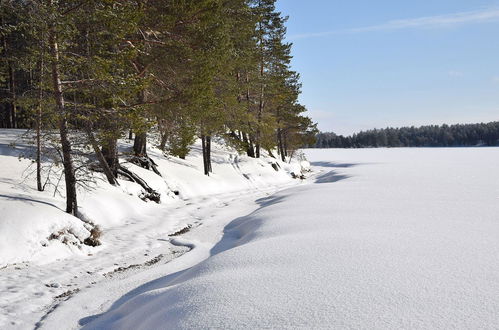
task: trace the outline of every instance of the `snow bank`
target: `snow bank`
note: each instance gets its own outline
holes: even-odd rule
[[[114,187],[106,183],[101,175],[96,174],[96,181],[91,190],[79,190],[79,209],[84,219],[100,226],[104,232],[103,240],[104,246],[93,250],[80,243],[89,235],[90,226],[85,226],[82,221],[64,213],[65,205],[63,197],[53,193],[53,187],[42,193],[36,191],[35,186],[34,167],[29,168],[31,161],[23,157],[33,152],[33,146],[28,144],[21,136],[25,131],[1,129],[0,134],[0,268],[10,264],[29,261],[41,264],[76,254],[84,255],[106,247],[106,231],[126,224],[135,219],[156,213],[161,209],[178,200],[270,186],[277,186],[291,181],[290,170],[291,165],[280,162],[272,158],[253,159],[240,155],[235,150],[213,143],[213,173],[209,178],[202,173],[202,154],[197,143],[185,161],[171,156],[166,158],[158,148],[150,147],[148,153],[158,165],[161,176],[132,164],[124,164],[144,179],[150,186],[161,194],[162,204],[146,203],[138,198],[142,191],[138,184],[120,180],[120,187]],[[120,149],[129,150],[131,146],[130,141],[120,141]],[[278,163],[282,170],[276,172],[271,166],[271,162]],[[59,190],[64,191],[63,182]]]
[[[307,154],[315,168],[321,171],[314,184],[292,188],[260,201],[261,208],[249,215],[235,220],[226,229],[223,239],[212,249],[210,258],[186,271],[144,285],[140,288],[143,293],[123,297],[104,315],[86,324],[85,329],[189,329],[212,328],[234,329],[291,328],[417,329],[495,329],[499,323],[499,202],[498,148],[477,149],[310,150]]]
[[[52,198],[50,194],[39,193],[29,185],[34,185],[32,180],[25,180],[26,172],[31,162],[18,157],[30,147],[23,144],[13,146],[14,141],[18,141],[21,131],[13,130],[0,130],[0,141],[0,268],[8,264],[29,260],[36,260],[40,263],[45,263],[77,253],[84,254],[86,249],[80,244],[90,234],[81,221],[63,212],[64,204],[61,199]]]

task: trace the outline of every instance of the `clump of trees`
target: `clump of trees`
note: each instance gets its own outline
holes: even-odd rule
[[[60,159],[63,164],[68,213],[77,214],[77,170],[75,166],[76,142],[88,145],[109,182],[117,186],[118,174],[140,183],[140,179],[118,163],[117,140],[125,135],[134,139],[132,162],[156,171],[154,162],[147,156],[147,145],[154,130],[155,142],[165,153],[184,158],[197,137],[202,141],[205,175],[211,173],[211,144],[214,137],[220,137],[249,156],[259,158],[263,150],[276,151],[283,160],[291,150],[313,141],[317,129],[309,117],[304,116],[305,108],[297,102],[300,91],[299,75],[290,68],[291,45],[285,41],[285,17],[275,10],[274,0],[196,0],[174,1],[126,0],[0,0],[0,128],[31,128],[36,132],[38,151],[36,162],[40,163],[44,131],[57,131]],[[39,190],[43,188],[38,170]]]
[[[315,144],[309,145],[310,147],[319,148],[354,148],[377,147],[452,147],[475,146],[499,146],[499,122],[490,122],[492,123],[447,125],[439,125],[423,126],[418,128],[414,127],[375,129],[361,132],[347,137],[330,133],[319,133]]]

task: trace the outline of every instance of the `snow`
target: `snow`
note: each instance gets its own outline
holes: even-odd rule
[[[495,329],[499,323],[499,177],[497,148],[417,149],[306,150],[307,161],[278,164],[283,169],[277,172],[269,165],[273,158],[251,159],[219,144],[214,143],[214,175],[203,176],[199,145],[183,160],[164,156],[153,146],[148,152],[157,164],[162,176],[129,164],[124,164],[145,178],[149,185],[163,194],[161,204],[143,202],[137,197],[142,191],[136,184],[120,181],[120,187],[113,187],[98,179],[91,191],[80,191],[81,210],[85,218],[101,226],[103,231],[102,246],[92,248],[78,243],[88,235],[89,226],[63,212],[65,200],[49,191],[41,193],[35,191],[32,177],[25,175],[30,161],[18,156],[31,147],[19,140],[20,131],[0,129],[0,329],[161,329],[224,328],[235,329],[278,328],[435,329]],[[291,174],[310,167],[314,174],[304,181],[290,179]],[[129,141],[121,141],[120,150],[128,150]]]
[[[76,253],[84,253],[70,244],[63,244],[58,240],[48,241],[50,234],[65,230],[69,231],[78,238],[83,239],[88,237],[89,233],[82,222],[62,212],[64,206],[62,202],[53,198],[48,194],[39,193],[31,188],[25,180],[26,170],[30,166],[31,161],[17,157],[26,150],[27,146],[21,145],[14,149],[11,145],[19,138],[19,131],[9,130],[4,130],[1,135],[0,146],[0,261],[0,268],[19,261],[37,259],[41,264],[54,259],[72,255]]]
[[[162,276],[164,267],[184,267],[176,266],[176,258],[190,249],[181,243],[182,237],[173,238],[168,236],[190,226],[195,233],[202,232],[207,238],[197,238],[195,253],[189,253],[182,260],[192,259],[194,264],[207,257],[210,246],[220,239],[224,225],[235,217],[253,210],[256,206],[254,200],[301,181],[291,179],[290,171],[293,165],[280,162],[268,157],[257,160],[251,159],[217,143],[213,144],[214,174],[208,178],[202,171],[202,157],[197,144],[186,160],[163,156],[161,151],[153,147],[148,150],[150,156],[157,164],[162,177],[132,164],[123,164],[145,179],[150,186],[162,194],[161,203],[145,202],[138,198],[142,189],[136,184],[121,180],[119,187],[109,186],[98,173],[90,190],[79,189],[80,211],[84,219],[100,226],[103,232],[101,246],[93,248],[81,243],[89,234],[89,225],[65,213],[65,200],[50,187],[44,192],[37,192],[30,160],[23,157],[32,151],[32,146],[22,138],[23,130],[0,130],[0,329],[20,329],[40,327],[49,321],[49,317],[64,309],[62,302],[82,299],[96,287],[96,292],[88,301],[88,311],[79,307],[70,311],[68,315],[83,317],[88,313],[104,309],[123,294],[144,282]],[[130,141],[120,141],[120,150],[130,150]],[[278,162],[283,170],[275,171],[270,162]],[[48,328],[60,328],[60,324]],[[54,173],[61,173],[59,167]]]
[[[228,328],[232,329],[287,328],[426,329],[495,329],[499,323],[499,174],[497,167],[499,156],[497,148],[469,148],[465,149],[378,149],[356,150],[308,150],[306,154],[317,174],[310,184],[293,187],[257,201],[260,207],[248,215],[237,218],[225,227],[223,238],[195,263],[196,254],[207,249],[194,244],[193,250],[175,261],[185,267],[164,269],[164,276],[142,284],[118,299],[103,313],[90,313],[77,321],[86,329],[159,329]],[[193,242],[197,236],[194,232],[182,239]],[[62,307],[60,316],[67,320],[67,314]],[[78,302],[77,295],[72,303],[68,302],[74,308]]]
[[[22,138],[23,130],[0,130],[0,212],[2,220],[0,224],[0,267],[25,261],[45,263],[80,252],[84,254],[88,253],[84,246],[74,249],[62,248],[50,249],[54,245],[46,240],[51,234],[61,231],[69,231],[82,240],[90,234],[81,221],[64,213],[65,206],[63,198],[57,194],[53,195],[53,189],[42,193],[35,190],[34,166],[30,167],[31,160],[24,158],[32,147]],[[173,157],[165,158],[159,149],[150,148],[149,154],[157,163],[162,176],[132,164],[124,164],[144,179],[152,188],[161,193],[163,205],[179,200],[278,185],[291,182],[289,170],[294,165],[281,164],[285,170],[277,172],[271,167],[269,158],[255,160],[238,154],[233,150],[215,143],[213,152],[214,172],[210,178],[203,174],[201,152],[197,145],[185,161]],[[101,226],[105,229],[124,224],[131,218],[135,218],[146,212],[155,212],[159,207],[144,202],[137,198],[143,189],[137,184],[120,180],[120,187],[110,186],[97,174],[97,181],[89,190],[79,189],[80,212],[84,219]],[[122,143],[121,148],[127,148],[126,143]],[[180,193],[180,197],[175,197],[175,191]],[[63,191],[63,182],[58,189]],[[48,249],[41,249],[42,245]]]

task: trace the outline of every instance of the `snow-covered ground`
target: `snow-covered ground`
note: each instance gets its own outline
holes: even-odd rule
[[[137,187],[124,183],[118,189],[99,182],[96,189],[82,196],[83,213],[104,228],[103,246],[97,248],[68,246],[57,240],[37,242],[59,226],[81,226],[74,218],[62,216],[63,199],[33,192],[30,179],[20,183],[25,162],[16,159],[20,146],[14,151],[0,140],[0,245],[0,256],[6,266],[0,270],[0,328],[85,329],[300,328],[411,329],[496,329],[499,319],[499,148],[431,149],[306,150],[315,174],[303,183],[288,178],[293,168],[281,163],[283,170],[275,173],[267,159],[257,161],[237,156],[231,150],[219,147],[215,150],[215,175],[208,179],[202,175],[199,153],[196,149],[187,160],[166,159],[153,148],[149,151],[163,173],[163,179],[148,172],[140,172],[167,197],[160,205],[142,202],[136,197]],[[38,224],[32,232],[15,232],[15,219],[21,229],[30,231],[32,222]],[[26,252],[26,240],[33,248],[33,252]],[[179,189],[179,198],[169,192]],[[55,226],[47,229],[41,222]],[[85,227],[78,227],[85,237]]]
[[[290,172],[299,171],[300,165],[278,162],[281,170],[277,171],[270,165],[277,160],[267,157],[257,160],[240,155],[232,149],[214,143],[213,158],[213,173],[209,178],[203,174],[201,153],[197,144],[185,160],[163,156],[158,149],[151,147],[148,153],[157,164],[162,177],[131,164],[125,165],[145,179],[150,186],[162,194],[162,204],[141,201],[141,189],[137,184],[120,180],[120,187],[112,187],[98,176],[91,190],[79,190],[80,211],[85,218],[100,226],[103,233],[100,247],[90,247],[80,243],[89,235],[90,227],[78,219],[64,213],[64,199],[48,187],[46,192],[37,192],[30,160],[23,157],[29,154],[32,147],[21,138],[22,130],[0,130],[0,329],[28,329],[43,326],[52,314],[63,315],[64,306],[61,302],[77,300],[82,304],[70,312],[71,317],[83,317],[98,311],[103,311],[117,298],[141,284],[162,276],[179,265],[175,259],[195,246],[194,250],[182,258],[181,267],[188,265],[190,259],[198,262],[209,255],[209,249],[223,235],[223,228],[231,219],[250,212],[258,206],[254,200],[271,194],[287,186],[299,184],[300,180],[291,179]],[[77,327],[77,319],[74,324],[63,320],[62,323],[47,326],[50,330]],[[124,150],[130,146],[126,140],[119,146]],[[190,242],[184,242],[183,236],[194,235]]]
[[[44,325],[50,330],[62,324],[93,329],[298,328],[369,329],[497,329],[499,319],[499,148],[470,148],[466,149],[381,149],[359,150],[309,150],[307,155],[319,173],[311,184],[288,189],[258,201],[259,208],[248,215],[235,219],[225,227],[223,237],[212,249],[196,248],[163,268],[164,276],[137,286],[108,305],[97,308],[88,303],[94,297],[98,300],[109,292],[95,289],[81,298],[77,294],[48,316]],[[198,241],[199,237],[194,231],[182,238],[185,243]]]

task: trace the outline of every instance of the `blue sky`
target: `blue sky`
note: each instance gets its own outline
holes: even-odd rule
[[[452,123],[468,123],[499,120],[499,0],[424,0],[416,1],[380,0],[278,0],[277,9],[290,17],[288,23],[288,38],[293,44],[293,69],[300,73],[303,86],[301,101],[309,110],[309,115],[318,123],[321,130],[347,134],[366,129],[394,126]]]

